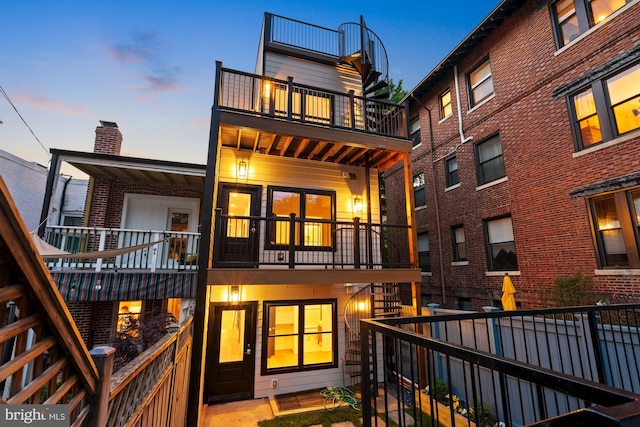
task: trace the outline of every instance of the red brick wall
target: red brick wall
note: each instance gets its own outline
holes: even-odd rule
[[[86,345],[90,349],[97,345],[103,345],[108,344],[113,335],[115,328],[116,302],[68,302],[67,305]]]
[[[456,307],[457,297],[472,297],[475,310],[500,297],[502,277],[485,276],[487,263],[483,220],[506,214],[512,217],[520,276],[511,276],[517,291],[516,298],[526,308],[539,305],[557,277],[566,277],[579,270],[592,277],[598,267],[585,198],[571,198],[569,191],[583,185],[640,172],[640,135],[590,154],[576,156],[566,99],[553,99],[552,92],[579,77],[586,72],[638,44],[640,40],[640,8],[634,6],[561,51],[556,52],[550,13],[546,7],[537,8],[538,1],[529,1],[457,64],[464,135],[473,139],[460,145],[453,67],[449,68],[420,100],[431,110],[435,150],[430,152],[428,113],[416,103],[411,112],[420,114],[422,145],[413,151],[412,164],[415,173],[425,171],[427,208],[417,212],[418,232],[429,231],[432,274],[423,281],[423,293],[433,295],[434,302],[442,303],[439,254],[442,250],[447,307]],[[500,132],[507,181],[478,191],[476,174],[474,145],[495,133]],[[464,75],[488,55],[493,77],[495,97],[469,112]],[[640,275],[614,276],[594,276],[597,291],[615,301],[640,300]],[[401,170],[388,171],[385,181],[389,222],[400,222],[403,217],[402,183]],[[469,266],[452,266],[451,226],[464,224]],[[453,146],[458,160],[460,187],[446,192],[444,159]],[[447,88],[451,89],[454,114],[439,124],[438,96]],[[442,247],[438,246],[434,183],[437,190]]]
[[[94,145],[94,152],[98,153],[114,155],[120,155],[123,137],[116,124],[112,122],[101,122],[101,126],[96,127],[96,137]]]

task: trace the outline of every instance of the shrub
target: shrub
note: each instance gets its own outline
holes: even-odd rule
[[[568,306],[593,304],[600,299],[593,291],[593,278],[590,276],[583,275],[581,271],[577,271],[568,278],[556,278],[554,286],[552,290],[551,297],[556,307],[564,307]]]

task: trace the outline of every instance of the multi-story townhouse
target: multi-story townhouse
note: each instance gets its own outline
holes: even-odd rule
[[[593,278],[595,294],[610,302],[636,301],[640,294],[640,1],[606,0],[515,1],[503,1],[408,94],[413,142],[412,162],[423,302],[435,302],[451,308],[474,309],[499,304],[503,275],[509,273],[516,288],[516,301],[524,308],[550,304],[550,293],[556,278],[566,278],[578,271]],[[398,223],[404,215],[403,171],[391,167],[385,174],[389,219]]]
[[[180,321],[193,314],[203,192],[205,165],[120,156],[123,137],[115,122],[102,121],[97,128],[93,153],[53,149],[39,233],[47,243],[72,254],[63,257],[53,252],[45,261],[88,347],[108,344],[117,332],[123,329],[124,318],[135,318],[141,327],[152,318],[170,312]],[[54,211],[52,203],[64,193],[64,187],[56,179],[64,162],[90,177],[84,212],[79,221],[71,224],[46,221]]]
[[[360,362],[353,359],[358,344],[358,316],[390,315],[398,313],[397,283],[419,283],[411,205],[405,205],[403,226],[381,223],[378,174],[396,164],[411,177],[406,107],[385,102],[389,63],[381,39],[362,21],[330,29],[267,13],[264,19],[255,74],[227,69],[217,62],[204,202],[203,230],[198,282],[190,397],[192,406],[200,408],[202,403],[262,397],[334,385],[350,384]],[[191,412],[190,425],[196,425],[198,413]],[[411,198],[411,185],[399,190]]]

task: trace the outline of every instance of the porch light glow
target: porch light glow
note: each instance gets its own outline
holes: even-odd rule
[[[247,176],[247,165],[246,161],[242,160],[243,161],[240,161],[238,165],[237,176],[239,178],[246,178]]]
[[[268,99],[269,98],[270,98],[271,87],[271,83],[269,82],[265,82],[264,87],[264,97]]]
[[[354,198],[353,207],[354,213],[362,213],[363,211],[363,205],[362,200],[360,197],[356,197]]]
[[[240,300],[240,286],[238,285],[231,285],[229,290],[228,297],[228,301],[231,303],[238,303]]]
[[[362,312],[366,311],[366,305],[365,301],[359,301],[357,304],[358,311]]]

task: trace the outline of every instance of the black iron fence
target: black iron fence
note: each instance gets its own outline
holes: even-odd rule
[[[361,322],[363,365],[364,421],[370,420],[373,414],[399,418],[398,425],[411,425],[418,418],[449,422],[453,425],[493,426],[502,422],[505,426],[540,425],[570,425],[579,416],[597,425],[604,413],[618,421],[630,421],[633,412],[637,413],[640,388],[640,331],[638,323],[640,305],[618,305],[507,312],[496,312],[410,317]],[[630,413],[623,408],[636,408]],[[556,421],[547,421],[558,416]]]
[[[322,266],[326,268],[411,268],[409,253],[409,239],[410,227],[403,225],[373,224],[363,223],[357,217],[352,222],[297,218],[293,213],[290,217],[231,216],[223,214],[217,209],[215,221],[214,254],[214,266],[223,267],[277,265],[292,269],[301,266]]]
[[[343,93],[295,83],[292,78],[280,80],[243,72],[222,68],[219,86],[219,108],[251,113],[267,117],[279,118],[289,121],[312,123],[331,127],[404,138],[408,137],[405,106],[355,95],[353,91]]]

